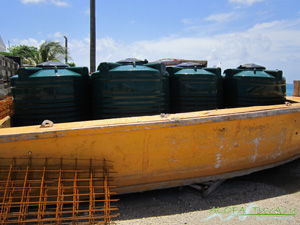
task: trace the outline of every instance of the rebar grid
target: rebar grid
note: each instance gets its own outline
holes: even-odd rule
[[[13,111],[13,102],[12,97],[7,97],[7,98],[3,100],[0,97],[0,119],[2,119],[6,117],[7,116],[8,116],[12,115]]]
[[[119,199],[111,199],[109,195],[114,194],[108,190],[113,187],[112,184],[113,178],[109,175],[113,174],[112,162],[104,160],[86,159],[52,159],[54,158],[38,159],[31,158],[23,159],[6,159],[0,158],[0,205],[1,211],[0,220],[0,224],[95,224],[112,224],[111,219],[120,215],[116,212],[118,208],[112,204],[117,202]]]

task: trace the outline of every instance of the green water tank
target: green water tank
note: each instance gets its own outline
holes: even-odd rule
[[[218,108],[222,108],[222,83],[221,68],[207,68],[200,64],[191,62],[183,63],[175,67],[168,67],[167,69],[170,75],[170,107],[172,113],[187,112],[215,109]]]
[[[93,73],[91,77],[92,93],[92,114],[94,119],[106,118],[129,117],[133,116],[154,115],[169,112],[169,77],[164,64],[162,63],[146,63],[148,62],[134,59],[128,59],[114,63],[103,62],[98,67],[97,72]]]
[[[16,126],[41,124],[45,119],[50,120],[56,123],[64,122],[81,121],[89,119],[90,111],[90,87],[88,69],[87,67],[68,67],[68,65],[55,62],[47,62],[34,67],[30,67],[20,68],[15,76],[11,77],[11,84],[14,106],[14,122]]]
[[[285,102],[286,92],[286,80],[281,70],[268,70],[263,66],[255,64],[247,64],[239,66],[237,69],[228,69],[224,71],[225,78],[224,79],[224,96],[226,104],[226,107],[235,107],[254,106],[265,105],[282,104]]]

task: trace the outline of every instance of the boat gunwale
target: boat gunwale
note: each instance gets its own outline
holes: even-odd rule
[[[281,115],[300,112],[300,98],[290,98],[293,100],[299,100],[296,102],[294,101],[285,105],[259,106],[224,109],[204,111],[173,114],[164,114],[153,116],[131,117],[126,118],[108,119],[90,121],[63,123],[58,123],[51,127],[41,128],[40,125],[19,127],[4,128],[0,129],[0,142],[8,142],[39,139],[88,135],[94,135],[104,133],[125,132],[129,131],[142,130],[159,129],[182,126],[186,126],[220,122],[259,118],[264,117]],[[87,131],[79,133],[76,131]]]

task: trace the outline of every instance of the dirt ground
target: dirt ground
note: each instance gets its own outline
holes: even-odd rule
[[[118,204],[120,215],[114,222],[118,224],[178,224],[273,224],[300,224],[300,159],[294,161],[284,165],[245,176],[227,180],[208,196],[203,198],[199,192],[189,187],[182,187],[125,195],[117,196],[120,200]]]

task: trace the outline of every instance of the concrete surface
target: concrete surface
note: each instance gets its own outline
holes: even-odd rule
[[[140,225],[145,224],[300,224],[300,218],[299,214],[300,210],[300,158],[290,163],[278,167],[255,173],[245,176],[227,180],[206,198],[203,198],[199,192],[189,187],[181,187],[156,191],[117,196],[120,200],[118,204],[120,215],[114,222],[118,224],[136,224]]]

